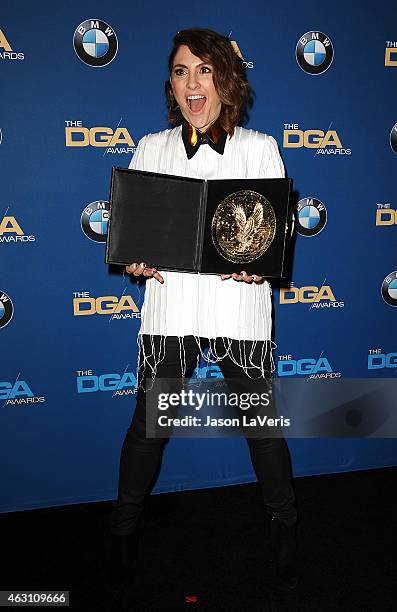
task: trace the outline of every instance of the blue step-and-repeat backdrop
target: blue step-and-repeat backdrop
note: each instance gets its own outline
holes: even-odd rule
[[[103,264],[111,166],[127,167],[141,136],[167,128],[163,91],[172,36],[184,27],[208,27],[228,35],[245,62],[256,97],[248,126],[275,136],[297,196],[297,235],[291,286],[273,292],[279,377],[347,377],[396,376],[397,367],[397,206],[396,183],[397,157],[397,10],[394,2],[355,4],[340,0],[330,3],[220,0],[204,7],[202,2],[110,2],[106,0],[13,2],[4,0],[0,12],[0,171],[0,326],[1,360],[0,376],[1,478],[0,512],[115,498],[121,445],[133,412],[137,342],[144,288]],[[189,439],[171,439],[154,493],[255,481],[244,439]],[[396,465],[397,447],[394,439],[290,439],[295,476]],[[206,375],[217,377],[217,367],[211,366]]]

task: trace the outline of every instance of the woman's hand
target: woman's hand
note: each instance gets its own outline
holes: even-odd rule
[[[231,277],[235,280],[238,281],[243,281],[249,283],[256,282],[254,283],[261,284],[265,279],[265,277],[256,275],[248,275],[246,271],[241,271],[240,274],[236,273],[230,274],[221,274],[221,280],[225,280]]]
[[[160,273],[154,268],[146,267],[146,264],[143,262],[139,264],[135,263],[125,266],[125,270],[128,274],[132,274],[137,277],[141,275],[145,276],[147,278],[153,277],[162,284],[164,283],[164,280]]]

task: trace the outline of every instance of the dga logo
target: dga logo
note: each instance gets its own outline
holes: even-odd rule
[[[106,147],[105,153],[119,154],[124,153],[133,153],[135,144],[127,128],[123,127],[119,127],[121,120],[115,130],[109,127],[94,127],[88,128],[83,126],[81,121],[69,120],[65,121],[65,145],[68,147],[86,147],[90,146],[103,148]]]
[[[339,372],[334,372],[327,357],[320,356],[319,358],[302,358],[297,360],[292,358],[292,355],[280,355],[277,364],[277,372],[279,377],[294,376],[306,376],[312,379],[335,378],[339,378],[342,374]]]
[[[0,220],[0,243],[21,243],[32,242],[36,240],[36,237],[33,235],[26,235],[22,229],[20,225],[14,216],[5,216]]]
[[[391,130],[390,135],[390,145],[394,153],[397,154],[397,123],[396,123]]]
[[[24,53],[18,52],[14,52],[11,47],[3,31],[0,28],[0,60],[24,60],[25,58]]]
[[[295,217],[297,222],[296,226],[296,230],[300,235],[307,236],[313,236],[321,232],[327,221],[327,211],[325,205],[319,200],[315,198],[303,198],[298,203]]]
[[[332,62],[334,53],[332,42],[324,33],[315,31],[308,31],[299,40],[296,47],[296,59],[302,70],[311,75],[317,75],[326,71],[330,66]]]
[[[118,44],[117,37],[113,29],[105,21],[89,19],[83,22],[78,26],[74,34],[73,43],[75,51],[81,61],[90,66],[95,67],[101,67],[105,66],[111,62],[117,54]]]
[[[386,41],[385,56],[385,66],[397,66],[397,42],[393,41]]]
[[[379,204],[378,202],[376,213],[376,226],[390,226],[397,225],[397,209],[393,209],[389,203]]]
[[[217,364],[210,364],[205,366],[197,366],[194,371],[191,378],[194,379],[209,379],[211,378],[220,379],[224,378],[221,370]]]
[[[44,396],[37,396],[32,392],[31,388],[26,381],[17,379],[15,382],[4,381],[0,382],[0,400],[5,400],[4,405],[32,404],[41,403],[46,401]]]
[[[89,204],[82,213],[81,218],[81,226],[84,233],[90,240],[97,242],[106,242],[107,229],[109,216],[109,201],[96,201]]]
[[[11,320],[13,315],[14,309],[12,301],[10,297],[5,293],[0,290],[0,329],[6,326]]]
[[[397,369],[397,352],[384,353],[381,349],[370,349],[368,352],[368,370],[381,369]]]
[[[351,155],[351,149],[347,149],[343,147],[341,140],[336,130],[329,129],[333,122],[326,131],[315,129],[301,130],[298,124],[288,123],[284,123],[283,140],[283,148],[304,148],[317,149],[316,154],[320,154],[327,155],[331,154],[336,155]]]
[[[92,370],[79,371],[77,373],[76,385],[77,383],[77,393],[109,392],[113,391],[113,397],[118,396],[122,396],[135,394],[137,383],[135,375],[131,372],[125,372],[121,375],[117,373],[110,373],[99,375],[95,375]]]
[[[233,40],[230,40],[233,49],[238,56],[242,60],[243,64],[244,67],[250,69],[254,67],[254,62],[252,61],[247,61],[245,60],[239,47],[237,41]],[[230,34],[229,37],[230,39]]]
[[[397,306],[397,271],[393,271],[385,278],[382,284],[381,289],[381,293],[383,298],[386,303],[392,306]]]
[[[331,288],[329,285],[322,285],[321,287],[313,286],[305,286],[300,288],[292,286],[280,289],[280,304],[310,303],[311,304],[310,308],[329,308],[344,307],[344,302],[337,301]]]
[[[115,319],[140,318],[141,315],[137,306],[130,295],[122,295],[121,298],[114,296],[91,297],[88,292],[73,292],[73,310],[74,316],[109,315],[111,315],[111,320]]]

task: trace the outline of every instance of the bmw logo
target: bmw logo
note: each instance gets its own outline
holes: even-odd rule
[[[9,323],[12,318],[14,310],[13,304],[10,297],[5,293],[0,290],[0,329],[4,327]]]
[[[393,127],[390,133],[390,145],[395,154],[397,154],[397,122]]]
[[[300,67],[307,73],[314,75],[320,74],[326,71],[332,63],[334,52],[332,42],[324,33],[316,31],[308,31],[299,40],[296,47],[296,59]]]
[[[83,211],[81,217],[81,226],[84,233],[88,238],[96,242],[106,242],[108,221],[109,219],[109,201],[95,201],[88,205]]]
[[[91,19],[83,22],[78,26],[74,34],[73,43],[75,51],[79,58],[86,64],[93,67],[100,67],[105,66],[111,62],[117,54],[118,44],[117,37],[114,31],[106,22],[96,19]]]
[[[322,231],[327,221],[327,211],[325,206],[319,199],[308,197],[300,200],[298,203],[296,211],[296,230],[300,235],[307,236],[313,236]]]
[[[382,284],[381,291],[384,301],[388,304],[392,306],[397,306],[397,271],[393,271],[385,278]]]

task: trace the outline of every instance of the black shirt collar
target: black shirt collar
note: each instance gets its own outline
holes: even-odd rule
[[[186,153],[188,159],[192,158],[202,144],[207,144],[219,154],[223,155],[227,137],[227,132],[223,129],[218,120],[217,120],[210,126],[206,132],[201,132],[185,120],[183,120],[182,129],[182,137]]]

